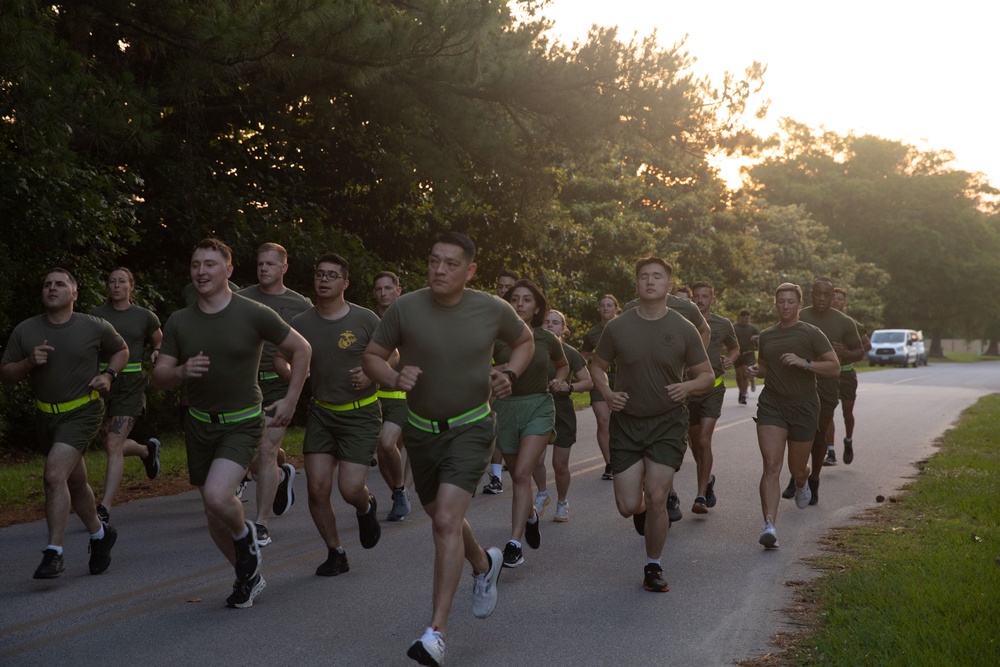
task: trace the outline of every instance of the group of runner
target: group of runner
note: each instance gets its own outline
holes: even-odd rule
[[[331,501],[334,479],[344,500],[355,509],[362,548],[376,547],[381,535],[376,498],[366,483],[369,466],[376,460],[393,498],[387,521],[401,521],[410,511],[409,480],[431,521],[435,551],[433,607],[428,627],[407,652],[422,665],[442,665],[447,622],[464,563],[469,560],[474,575],[473,614],[484,619],[496,608],[499,573],[524,563],[522,540],[536,550],[541,544],[539,520],[549,502],[544,461],[550,443],[557,495],[554,521],[569,521],[569,452],[577,437],[572,392],[589,391],[605,468],[602,478],[613,481],[616,506],[645,540],[644,588],[655,593],[668,591],[661,560],[669,525],[683,516],[672,482],[690,444],[697,468],[697,489],[690,511],[706,515],[717,503],[711,439],[724,402],[724,372],[736,368],[741,405],[756,378],[767,376],[755,418],[763,464],[760,491],[764,528],[758,541],[766,548],[777,547],[778,476],[786,453],[792,478],[784,494],[803,508],[818,501],[819,471],[836,456],[826,452],[837,398],[854,399],[857,383],[840,384],[865,350],[855,322],[834,308],[834,285],[826,278],[812,284],[812,307],[802,309],[802,289],[786,282],[775,291],[778,324],[761,333],[742,310],[737,325],[712,312],[716,296],[710,282],[692,283],[685,298],[672,293],[672,266],[656,256],[635,262],[636,299],[621,308],[612,294],[598,299],[599,323],[585,334],[580,352],[562,341],[567,321],[535,283],[506,270],[497,279],[497,297],[466,287],[476,273],[475,245],[461,233],[438,236],[427,259],[427,287],[403,295],[397,275],[382,271],[372,283],[378,313],[346,301],[350,263],[337,253],[321,256],[314,269],[315,302],[283,285],[289,257],[281,245],[266,243],[257,252],[258,284],[235,293],[232,287],[232,252],[223,242],[208,238],[195,245],[190,264],[192,303],[171,315],[162,331],[155,314],[130,302],[135,280],[127,269],[114,269],[108,279],[109,301],[90,316],[74,313],[76,281],[66,269],[50,270],[43,285],[43,314],[17,325],[3,354],[0,377],[6,383],[29,380],[49,450],[45,479],[49,541],[34,577],[51,579],[63,573],[62,542],[71,505],[91,533],[90,573],[106,571],[117,535],[108,518],[126,454],[141,457],[151,479],[159,472],[159,440],[137,443],[127,438],[142,410],[146,379],[141,366],[146,346],[152,348],[152,385],[163,390],[180,389],[190,482],[200,491],[211,536],[236,573],[228,607],[248,608],[265,586],[260,549],[271,542],[268,517],[285,513],[294,502],[295,467],[284,460],[281,443],[308,377],[311,387],[303,446],[309,511],[328,552],[315,574],[331,577],[350,570]],[[504,549],[480,546],[465,515],[485,473],[487,493],[503,493],[501,470],[505,463],[512,480],[511,534]],[[82,452],[100,430],[110,457],[104,497],[98,505],[88,482]],[[250,470],[256,482],[256,517],[248,520],[236,492]],[[844,464],[853,459],[853,426],[845,408]]]

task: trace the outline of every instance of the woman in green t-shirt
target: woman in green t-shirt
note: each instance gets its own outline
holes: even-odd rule
[[[612,480],[613,476],[610,460],[610,417],[611,411],[603,397],[596,389],[591,389],[590,394],[591,406],[597,422],[597,438],[599,447],[605,462],[605,469],[601,479]],[[585,360],[589,362],[597,346],[605,326],[622,311],[617,298],[610,294],[605,294],[598,299],[598,311],[601,321],[585,333],[580,351]],[[615,372],[613,366],[607,370],[609,385],[613,390],[615,384]]]

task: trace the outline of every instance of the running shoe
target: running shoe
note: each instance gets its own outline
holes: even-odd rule
[[[755,381],[752,381],[750,384],[751,392],[755,393],[756,391],[756,385]]]
[[[569,522],[568,501],[557,501],[557,505],[553,521],[556,522]]]
[[[257,541],[256,528],[253,522],[245,521],[245,524],[248,528],[248,534],[240,539],[234,539],[235,553],[235,571],[238,580],[245,583],[255,578],[259,573],[262,562],[262,556]]]
[[[107,570],[111,563],[111,550],[117,539],[117,532],[115,528],[105,523],[103,525],[105,533],[104,537],[100,539],[90,539],[89,544],[90,557],[89,562],[89,570],[92,575],[100,574]]]
[[[823,462],[823,466],[833,466],[837,465],[837,460],[834,448],[828,448],[826,457]]]
[[[843,461],[846,465],[850,465],[852,463],[854,456],[853,447],[853,443],[852,438],[846,438],[846,436],[843,440],[844,448],[843,457]]]
[[[700,514],[707,514],[708,512],[707,499],[703,496],[697,496],[694,500],[691,510],[693,513]]]
[[[812,496],[808,483],[800,487],[796,487],[795,500],[796,506],[800,509],[806,508],[810,503]]]
[[[745,394],[743,394],[738,396],[738,403],[742,405],[747,405],[747,398]]]
[[[524,532],[525,542],[533,549],[538,549],[540,545],[540,533],[539,529],[540,519],[536,511],[534,516],[535,520],[534,523],[530,522],[530,521],[526,523]]]
[[[358,515],[359,535],[361,546],[366,549],[370,549],[377,545],[380,539],[381,534],[381,530],[377,515],[377,502],[375,497],[369,494],[369,509],[366,513]]]
[[[296,473],[295,467],[291,464],[286,462],[279,467],[282,472],[282,478],[278,485],[272,507],[272,510],[275,516],[282,516],[293,506],[295,499],[293,484]]]
[[[651,592],[668,592],[669,588],[668,583],[664,580],[661,566],[654,563],[648,563],[644,569],[644,589]]]
[[[474,578],[473,593],[473,613],[476,618],[485,618],[491,615],[495,609],[498,599],[497,583],[503,566],[503,556],[499,549],[492,547],[486,550],[489,566],[485,573],[477,574],[473,573]]]
[[[644,536],[644,530],[646,515],[646,510],[638,513],[633,514],[632,518],[635,530],[640,536]]]
[[[329,577],[336,576],[342,573],[348,572],[350,568],[346,553],[339,552],[335,549],[328,549],[328,559],[316,568],[316,576],[325,576]]]
[[[101,522],[105,523],[109,523],[109,512],[107,508],[102,504],[97,504],[96,511],[98,516]]]
[[[483,493],[494,495],[503,493],[504,489],[500,478],[491,474],[490,476],[490,480],[483,488]]]
[[[759,544],[763,545],[766,549],[774,549],[779,547],[776,530],[773,524],[770,515],[766,519],[764,528],[759,537]]]
[[[717,502],[717,498],[714,492],[714,486],[717,478],[712,474],[706,488],[706,505],[709,509],[715,507]]]
[[[544,514],[544,508],[551,503],[551,498],[546,490],[544,493],[540,491],[535,493],[535,497],[533,503],[534,508],[539,518]]]
[[[793,477],[789,481],[788,485],[782,493],[781,497],[785,499],[790,499],[794,497],[795,493],[795,482]]]
[[[242,497],[245,491],[248,484],[249,480],[245,478],[245,479],[240,482],[235,492],[236,497],[242,501]]]
[[[614,477],[611,464],[607,464],[601,478],[603,480],[613,480]]]
[[[262,547],[269,545],[272,541],[269,535],[267,527],[264,525],[259,523],[255,523],[256,538],[257,546]]]
[[[405,516],[411,512],[411,506],[408,493],[403,487],[392,491],[392,497],[393,505],[387,516],[387,521],[394,522],[402,521]]]
[[[674,492],[669,492],[667,500],[667,511],[670,524],[680,521],[683,517],[680,507],[679,496]]]
[[[266,582],[262,576],[258,573],[248,580],[238,579],[234,582],[232,594],[227,598],[226,603],[227,607],[232,608],[247,608],[251,607],[256,596],[260,594],[266,586]]]
[[[65,568],[62,554],[60,554],[53,549],[46,549],[42,552],[44,557],[34,573],[33,578],[38,579],[53,579],[59,577],[63,572]]]
[[[146,446],[148,451],[147,456],[143,461],[147,478],[151,480],[157,477],[161,469],[160,458],[161,442],[156,438],[151,438],[147,441]]]
[[[820,480],[814,480],[810,478],[808,480],[808,484],[811,494],[811,498],[808,504],[811,505],[817,505],[819,497],[818,491]]]
[[[440,632],[436,631],[428,627],[422,637],[414,641],[409,648],[407,652],[408,657],[418,662],[418,664],[428,667],[440,667],[444,662],[445,645]]]
[[[503,567],[511,568],[515,568],[524,562],[522,548],[518,546],[510,540],[505,546],[502,557],[503,559]]]

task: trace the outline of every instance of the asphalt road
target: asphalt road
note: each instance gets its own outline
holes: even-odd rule
[[[786,624],[781,611],[792,595],[783,582],[814,576],[799,559],[819,553],[818,539],[828,528],[849,523],[880,494],[891,496],[913,472],[912,463],[932,454],[934,442],[977,397],[1000,389],[998,366],[993,363],[890,370],[861,374],[854,464],[823,469],[820,505],[801,510],[784,500],[777,522],[781,549],[766,552],[756,543],[761,524],[758,494],[760,464],[753,424],[755,393],[744,408],[730,388],[714,442],[718,505],[706,516],[694,516],[689,510],[694,491],[694,464],[689,457],[676,477],[685,517],[670,530],[663,561],[671,592],[655,595],[641,589],[644,548],[631,523],[615,512],[611,483],[599,479],[603,466],[596,444],[590,410],[580,413],[580,439],[573,452],[570,523],[551,523],[554,502],[543,517],[541,549],[526,549],[524,566],[502,572],[498,610],[486,621],[471,615],[471,576],[461,583],[450,621],[446,656],[448,665],[723,665],[770,651],[769,638]],[[287,515],[270,521],[273,544],[264,549],[267,587],[250,610],[225,609],[233,574],[210,541],[196,493],[139,501],[112,510],[119,535],[110,570],[99,577],[87,574],[86,532],[72,516],[66,543],[66,571],[60,579],[46,582],[30,579],[46,541],[43,521],[0,529],[0,665],[335,665],[340,666],[411,665],[404,652],[429,618],[433,551],[428,518],[417,508],[402,524],[383,523],[382,542],[367,552],[357,542],[357,522],[339,499],[335,504],[352,570],[335,578],[316,577],[313,570],[327,555],[305,507],[305,480],[299,475],[295,484],[299,502]],[[509,533],[510,495],[475,497],[468,517],[481,542],[502,547]],[[374,469],[368,481],[387,512],[390,495]]]

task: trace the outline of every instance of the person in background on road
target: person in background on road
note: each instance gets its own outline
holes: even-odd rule
[[[361,366],[362,355],[378,323],[378,316],[372,311],[346,301],[345,292],[349,285],[349,268],[347,260],[331,252],[318,260],[314,275],[316,306],[293,318],[290,325],[302,334],[314,351],[310,364],[312,395],[303,444],[310,514],[328,550],[326,561],[316,568],[317,576],[335,576],[349,570],[349,563],[341,544],[331,497],[335,475],[342,498],[355,509],[359,528],[359,540],[363,549],[371,549],[380,541],[381,529],[377,516],[377,501],[366,485],[367,473],[379,442],[382,420],[376,385],[363,373]]]
[[[687,301],[692,301],[692,297],[693,293],[691,287],[687,285],[680,285],[674,290],[673,295],[680,299]]]
[[[147,477],[151,480],[156,478],[160,469],[159,453],[161,444],[157,438],[149,438],[143,445],[128,437],[136,422],[145,410],[145,393],[148,383],[147,377],[141,366],[146,343],[152,346],[151,360],[155,363],[162,337],[159,318],[152,312],[131,302],[135,283],[134,276],[128,268],[120,267],[111,271],[108,277],[108,301],[92,311],[91,315],[107,320],[124,339],[130,351],[130,356],[120,375],[112,384],[105,402],[105,415],[101,430],[108,458],[102,502],[96,508],[102,522],[110,523],[109,511],[122,481],[125,455],[142,458]],[[108,355],[102,355],[101,362],[105,364],[109,361]]]
[[[503,455],[499,448],[495,448],[490,464],[489,481],[483,486],[483,493],[493,495],[503,493],[502,475],[503,467]],[[516,272],[508,269],[503,269],[498,274],[495,281],[495,294],[502,299],[520,277]]]
[[[749,378],[746,373],[746,368],[755,363],[755,352],[760,332],[759,328],[750,323],[751,312],[744,308],[738,313],[738,321],[733,325],[740,347],[740,354],[735,363],[735,368],[738,390],[738,402],[742,405],[747,405],[747,393],[748,385],[751,391],[756,392],[756,385],[755,378]]]
[[[569,522],[568,491],[571,480],[569,461],[571,448],[576,441],[577,433],[576,412],[572,397],[573,392],[589,391],[594,387],[586,362],[577,350],[562,340],[568,329],[564,314],[554,308],[546,314],[542,326],[559,339],[570,369],[570,376],[562,380],[558,380],[554,363],[548,364],[549,391],[553,397],[555,408],[555,430],[549,441],[552,446],[552,464],[558,498],[553,522]],[[539,491],[535,494],[534,507],[540,517],[544,511],[544,507],[550,502],[546,484],[546,471],[543,454],[532,475]]]
[[[402,430],[407,418],[406,399],[405,392],[379,389],[377,393],[382,413],[382,423],[377,451],[377,459],[380,472],[392,494],[392,507],[387,515],[387,520],[391,522],[402,521],[411,510],[409,495],[406,489],[407,481],[412,487],[412,479],[408,464],[404,467],[402,456],[403,449]],[[373,281],[373,293],[376,303],[375,311],[379,319],[403,292],[398,276],[388,270],[377,273]]]
[[[492,295],[465,288],[475,273],[475,246],[469,238],[453,231],[437,236],[428,259],[428,287],[401,296],[385,314],[364,354],[364,372],[381,386],[406,392],[409,415],[403,434],[418,496],[431,521],[435,550],[432,616],[425,633],[412,643],[406,655],[424,665],[443,665],[448,618],[465,559],[472,565],[474,578],[472,611],[475,617],[485,618],[494,611],[498,600],[496,584],[502,567],[502,553],[494,546],[485,551],[477,542],[466,516],[472,497],[490,461],[496,435],[496,416],[490,406],[490,393],[500,398],[510,395],[513,384],[528,365],[534,350],[532,333],[509,304]],[[512,348],[506,371],[492,369],[493,345],[499,338]],[[397,349],[403,366],[398,371],[391,362]]]
[[[227,281],[233,270],[231,248],[215,238],[206,238],[196,244],[190,262],[190,276],[199,297],[194,304],[171,314],[165,325],[161,350],[153,370],[153,387],[165,391],[184,386],[189,404],[184,424],[190,483],[199,489],[213,542],[233,566],[237,577],[226,605],[235,608],[248,608],[267,584],[260,572],[262,560],[254,523],[245,519],[242,503],[234,494],[260,446],[265,426],[265,413],[270,415],[266,427],[286,428],[290,423],[308,371],[311,350],[309,344],[270,308],[232,292]],[[272,342],[292,361],[286,396],[263,406],[257,375],[264,341]]]
[[[281,445],[286,431],[285,427],[272,426],[265,429],[259,449],[250,468],[256,482],[257,511],[254,521],[258,544],[263,547],[272,542],[267,526],[271,512],[278,516],[285,514],[294,502],[293,482],[296,473],[293,465],[285,461]],[[287,323],[298,314],[312,307],[312,302],[306,297],[286,287],[283,281],[288,269],[288,253],[282,245],[268,242],[257,248],[257,268],[258,284],[239,290],[238,294],[271,308]],[[274,369],[275,345],[269,342],[264,345],[256,377],[266,406],[287,395],[288,385]]]
[[[117,531],[98,517],[93,491],[89,484],[83,452],[100,430],[104,409],[101,394],[106,394],[129,360],[129,350],[124,340],[106,320],[73,312],[78,295],[76,278],[66,269],[54,268],[46,275],[42,288],[43,314],[28,319],[17,325],[11,334],[0,362],[0,382],[14,384],[26,379],[35,397],[37,426],[40,440],[50,444],[44,467],[44,478],[48,543],[41,562],[34,574],[35,579],[54,579],[64,572],[63,545],[70,507],[80,518],[90,535],[89,572],[96,575],[106,571],[111,562],[111,550],[117,539]],[[102,354],[108,358],[101,371],[99,360]]]
[[[705,514],[718,502],[714,491],[715,476],[712,472],[713,465],[712,440],[717,421],[720,416],[725,394],[725,387],[722,376],[733,364],[740,350],[732,322],[725,318],[710,311],[716,300],[713,285],[703,280],[691,285],[692,302],[697,306],[711,328],[711,339],[706,351],[715,376],[714,385],[706,394],[692,394],[688,402],[689,418],[689,439],[697,467],[697,493],[692,506],[692,513]]]
[[[802,292],[800,286],[783,282],[775,291],[775,308],[780,322],[760,333],[758,362],[746,368],[749,378],[766,377],[766,382],[757,403],[757,436],[763,462],[763,470],[759,488],[764,525],[758,541],[767,549],[777,548],[779,544],[775,526],[779,502],[781,465],[785,458],[786,442],[788,467],[792,475],[795,503],[801,510],[809,505],[812,490],[806,483],[809,476],[809,457],[819,418],[820,405],[816,390],[816,377],[835,378],[839,375],[840,364],[826,336],[817,327],[799,321],[799,312],[802,306]]]
[[[670,589],[663,575],[661,557],[669,526],[666,503],[675,471],[681,467],[687,446],[688,414],[685,402],[692,393],[703,393],[712,387],[714,374],[698,330],[686,319],[667,305],[671,282],[672,267],[658,256],[637,260],[635,270],[638,306],[609,322],[603,332],[590,366],[594,383],[611,409],[610,442],[616,504],[621,516],[632,517],[636,531],[645,538],[646,562],[644,569],[644,589],[654,592],[665,592]],[[617,363],[618,372],[614,389],[608,383],[607,368]],[[685,369],[693,379],[684,381]]]
[[[609,445],[609,430],[611,410],[602,394],[595,388],[590,391],[590,401],[597,423],[597,439],[600,450],[605,462],[605,469],[602,475],[603,480],[613,480],[613,476]],[[621,312],[618,300],[612,294],[605,294],[598,299],[598,312],[600,321],[584,334],[580,352],[589,365],[605,326]],[[614,365],[605,370],[611,387],[615,387],[616,370]]]
[[[505,298],[525,324],[531,328],[534,341],[534,353],[527,367],[518,375],[510,396],[497,400],[494,404],[497,420],[496,448],[501,451],[511,474],[513,487],[511,533],[503,553],[503,567],[515,568],[524,562],[521,538],[534,550],[540,547],[539,521],[541,514],[533,506],[531,486],[533,472],[544,455],[549,438],[555,426],[555,406],[548,388],[548,367],[550,363],[555,367],[557,380],[563,382],[568,377],[569,367],[559,339],[541,326],[548,308],[547,298],[531,280],[520,279],[505,293]],[[493,349],[494,368],[503,371],[511,358],[512,348],[499,339]]]
[[[849,466],[852,462],[854,457],[853,444],[853,435],[855,426],[854,407],[857,398],[858,380],[857,373],[851,362],[841,366],[841,372],[839,380],[839,398],[842,409],[845,430],[843,458],[843,462]],[[836,462],[835,447],[835,423],[832,418],[825,436],[827,445],[827,458],[832,462]],[[831,306],[841,312],[845,311],[848,300],[846,290],[836,286]],[[866,329],[854,319],[861,341],[864,354],[873,348]]]

